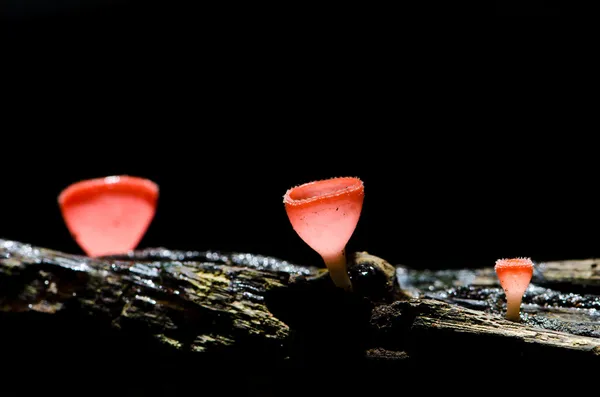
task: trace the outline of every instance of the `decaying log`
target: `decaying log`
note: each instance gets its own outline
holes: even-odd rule
[[[377,331],[375,338],[378,346],[367,354],[372,359],[380,359],[393,356],[392,352],[400,352],[404,358],[410,357],[434,362],[449,357],[456,357],[471,361],[483,355],[500,358],[515,357],[522,359],[554,359],[558,360],[571,359],[600,361],[600,338],[573,335],[509,321],[499,316],[492,316],[483,312],[429,299],[418,299],[407,301],[398,301],[390,305],[380,305],[374,309],[371,322]]]
[[[269,364],[276,368],[329,364],[355,366],[359,364],[406,368],[407,363],[462,357],[474,360],[503,354],[528,359],[556,358],[590,360],[600,360],[599,297],[576,288],[584,285],[597,286],[597,274],[591,261],[571,261],[566,264],[548,263],[537,266],[533,282],[523,298],[522,323],[504,321],[504,297],[492,269],[430,271],[391,266],[383,259],[364,253],[354,254],[349,268],[355,292],[349,293],[334,287],[325,269],[295,265],[285,261],[256,255],[209,252],[182,252],[159,249],[136,251],[123,256],[96,259],[66,254],[11,241],[0,240],[0,320],[4,325],[0,330],[0,341],[6,346],[33,340],[40,328],[56,337],[65,334],[55,352],[74,342],[87,346],[87,354],[117,354],[122,350],[151,359],[170,357],[174,360],[190,357],[194,365],[237,362]],[[90,348],[86,334],[100,340],[97,348]],[[34,343],[29,352],[41,348]],[[559,282],[562,289],[552,289]]]
[[[66,255],[46,249],[0,240],[0,310],[6,313],[36,312],[50,314],[65,312],[71,316],[88,316],[122,331],[153,339],[167,348],[222,356],[228,352],[267,355],[284,358],[284,342],[289,334],[289,327],[270,313],[264,301],[268,288],[287,286],[290,276],[315,275],[318,269],[297,266],[270,258],[251,255],[225,255],[211,252],[182,254],[178,257],[170,257],[171,251],[161,250],[162,257],[159,262],[150,257],[138,261],[110,260],[94,260],[80,256]],[[156,254],[159,250],[149,250],[148,254]]]
[[[571,270],[574,275],[572,282],[566,276],[567,272],[560,267],[561,262],[552,262],[536,264],[532,282],[524,295],[521,310],[523,323],[535,327],[581,336],[600,337],[600,295],[596,294],[594,274],[583,269],[589,268],[591,260],[568,261],[567,269],[579,269]],[[492,267],[485,269],[442,270],[434,271],[409,269],[399,266],[396,269],[399,284],[403,286],[405,293],[412,298],[425,298],[434,299],[463,307],[482,311],[500,317],[505,313],[505,296]],[[549,281],[561,279],[560,283]],[[585,281],[587,277],[591,277],[590,281]]]
[[[574,260],[547,262],[542,262],[536,265],[536,271],[534,275],[534,282],[539,285],[545,286],[550,288],[563,290],[571,292],[580,291],[588,293],[600,294],[600,260],[596,259],[587,259],[583,260]]]

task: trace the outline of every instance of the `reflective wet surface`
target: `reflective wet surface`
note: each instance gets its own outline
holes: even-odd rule
[[[399,285],[414,297],[430,298],[489,313],[503,317],[506,310],[505,295],[492,269],[473,270],[469,269],[432,271],[428,270],[417,270],[398,267],[396,271]],[[588,293],[566,292],[564,287],[558,290],[537,285],[532,282],[523,296],[521,308],[521,321],[526,324],[556,331],[567,332],[575,335],[596,337],[600,337],[600,295]],[[573,290],[580,290],[577,285]],[[538,275],[539,281],[543,275]]]

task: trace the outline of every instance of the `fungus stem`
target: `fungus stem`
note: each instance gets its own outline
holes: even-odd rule
[[[347,291],[352,291],[352,286],[350,278],[347,271],[347,264],[345,252],[345,248],[339,256],[322,257],[329,271],[330,275],[335,285]]]
[[[505,317],[508,320],[516,322],[520,322],[520,309],[522,301],[522,296],[514,296],[507,300],[507,309]]]

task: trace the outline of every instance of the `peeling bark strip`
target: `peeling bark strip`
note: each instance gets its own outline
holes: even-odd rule
[[[334,363],[344,365],[373,362],[389,367],[416,360],[430,360],[467,357],[483,359],[507,354],[527,359],[554,358],[595,360],[600,358],[600,297],[589,293],[562,292],[548,288],[557,279],[567,291],[583,285],[598,286],[592,261],[571,261],[565,266],[549,263],[538,266],[534,280],[541,285],[531,285],[524,297],[521,324],[503,320],[503,294],[492,268],[480,270],[421,271],[392,266],[383,259],[362,252],[350,256],[349,271],[355,291],[351,294],[335,288],[326,270],[295,265],[278,259],[248,254],[226,254],[215,252],[180,252],[161,249],[138,251],[123,256],[92,259],[0,239],[0,336],[15,324],[24,323],[23,327],[10,334],[10,338],[24,338],[20,343],[29,344],[40,328],[49,333],[48,324],[66,324],[60,332],[73,328],[65,343],[75,337],[86,346],[91,343],[80,330],[82,320],[91,319],[93,338],[108,338],[108,329],[127,342],[120,345],[111,354],[133,342],[138,343],[140,352],[150,351],[194,357],[193,366],[201,358],[241,357],[252,362],[262,359],[288,366],[290,362]],[[0,339],[7,345],[17,342]]]

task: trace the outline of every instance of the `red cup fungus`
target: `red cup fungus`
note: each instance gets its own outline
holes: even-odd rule
[[[158,186],[150,180],[125,175],[85,180],[70,185],[59,194],[58,201],[62,216],[70,233],[86,254],[92,257],[123,253],[136,248],[145,233],[155,215],[159,190]]]
[[[284,196],[284,202],[286,211],[292,226],[302,240],[321,256],[329,270],[330,275],[335,285],[348,291],[352,290],[352,285],[347,270],[345,248],[357,225],[362,209],[364,197],[364,184],[359,178],[351,177],[340,177],[306,183],[289,189]]]
[[[523,296],[532,278],[534,265],[530,258],[513,258],[511,259],[500,259],[496,261],[495,267],[495,271],[506,296],[507,308],[506,319],[512,321],[520,322],[520,308]]]

